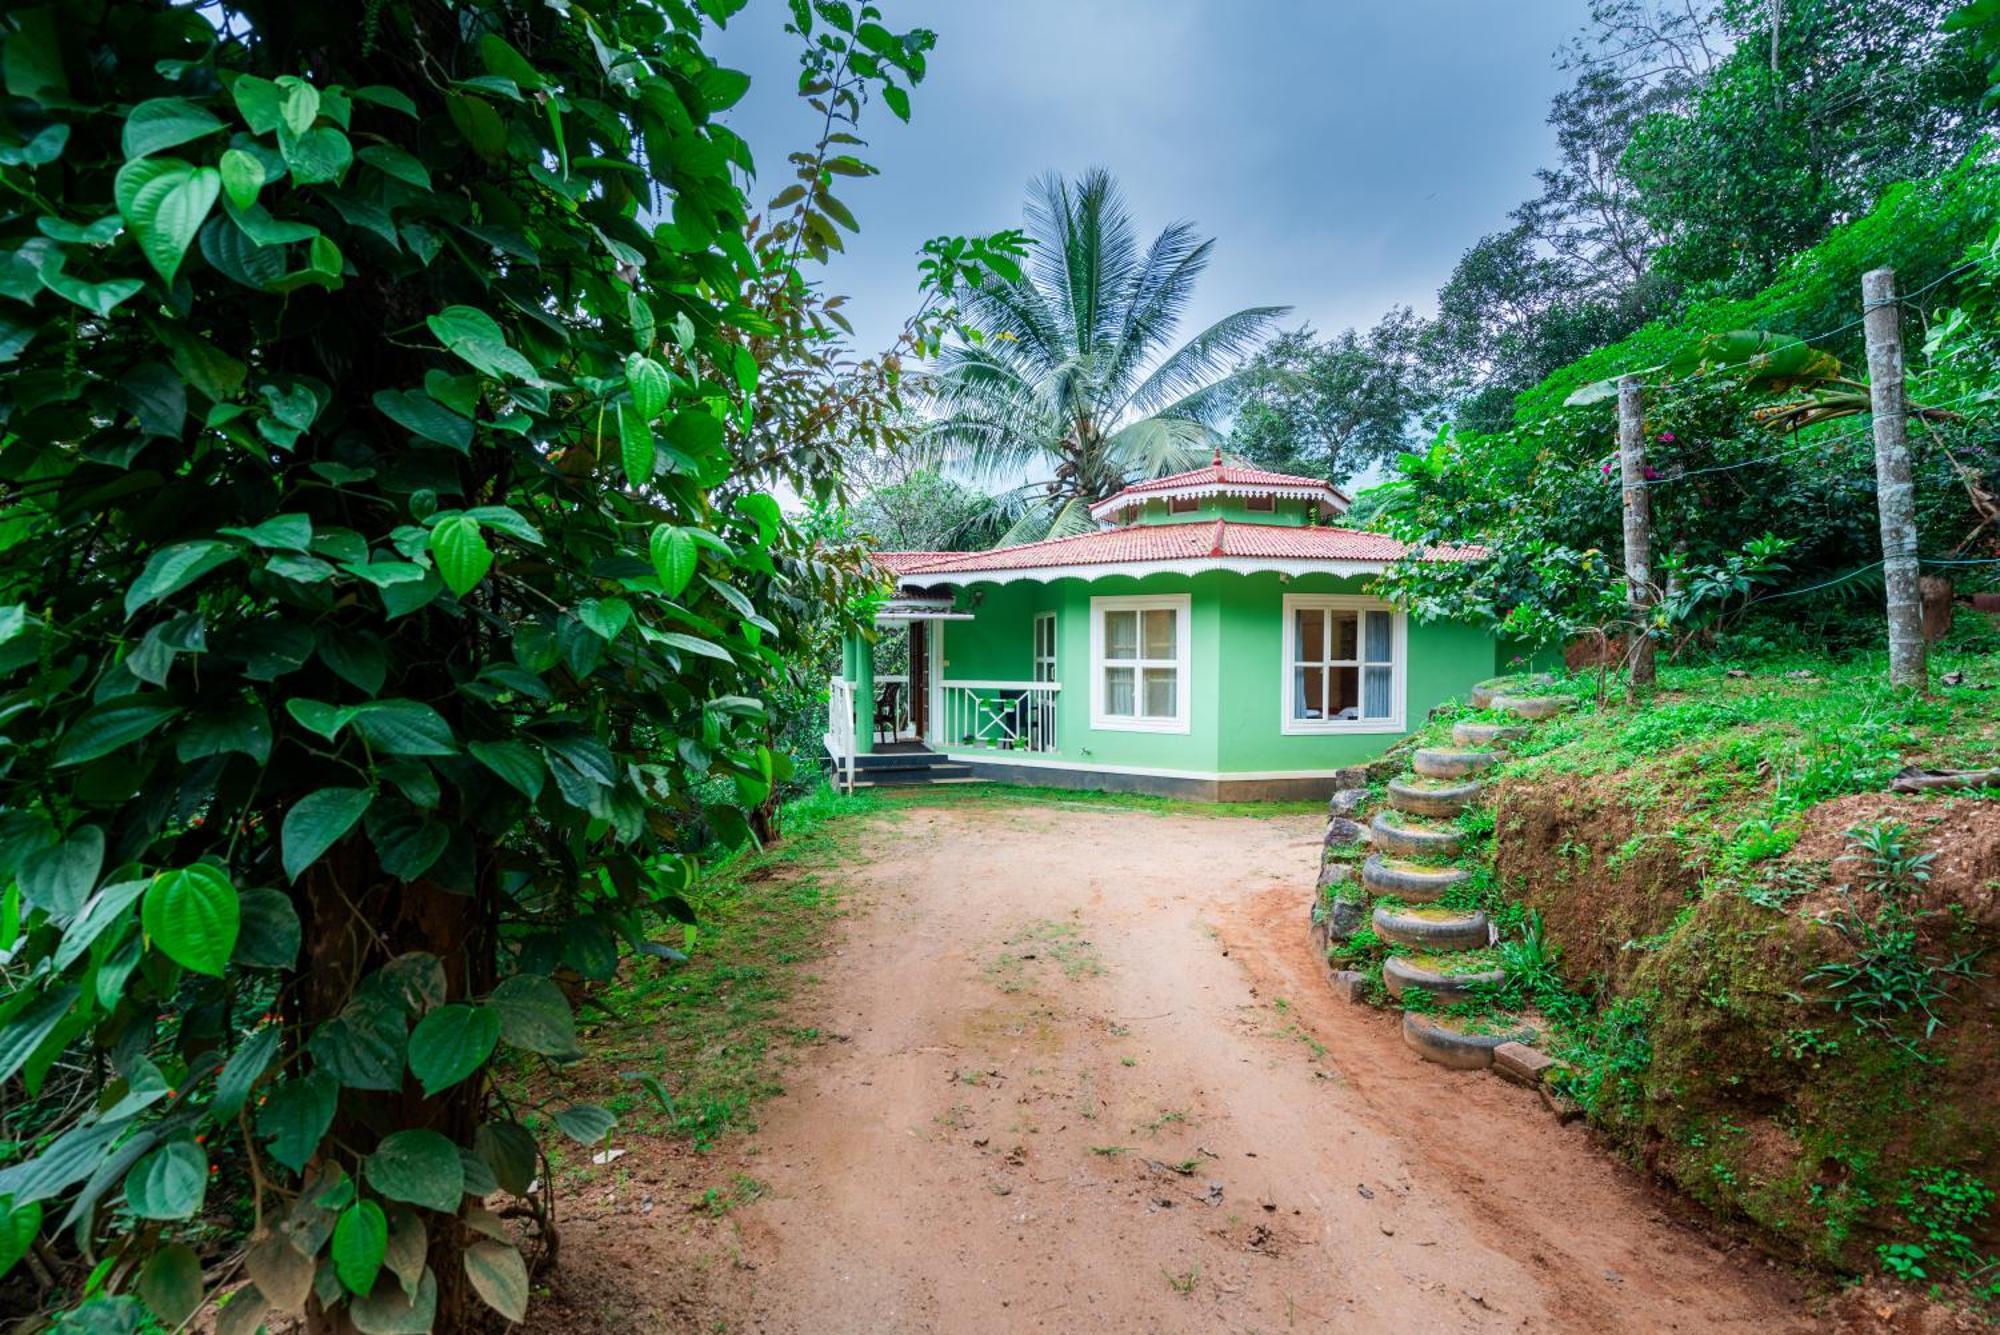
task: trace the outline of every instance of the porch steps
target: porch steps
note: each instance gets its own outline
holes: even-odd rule
[[[855,756],[854,788],[895,787],[953,783],[958,784],[986,782],[973,776],[971,766],[927,750],[900,748]]]

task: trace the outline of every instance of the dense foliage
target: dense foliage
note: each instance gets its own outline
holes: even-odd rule
[[[572,1001],[631,952],[652,968],[674,957],[699,849],[735,839],[784,773],[765,705],[809,623],[844,602],[850,579],[786,522],[772,491],[830,494],[839,452],[792,414],[879,414],[893,366],[858,401],[827,392],[824,307],[797,270],[854,223],[831,183],[869,170],[847,154],[853,118],[876,100],[903,117],[931,40],[844,0],[790,6],[807,55],[801,86],[831,127],[759,237],[745,195],[749,149],[716,119],[748,86],[702,45],[741,0],[315,5],[89,0],[8,10],[1,31],[0,175],[9,197],[0,219],[0,688],[8,723],[0,797],[1,1079],[17,1083],[0,1180],[0,1274],[79,1330],[181,1325],[239,1276],[217,1328],[248,1332],[269,1308],[371,1333],[464,1326],[484,1304],[520,1320],[531,1273],[518,1236],[551,1251],[541,1135],[600,1141],[610,1114],[528,1095],[553,1083],[495,1076],[579,1056]],[[946,291],[973,258],[961,242],[935,253],[934,290]],[[479,1204],[510,1192],[524,1235]],[[766,394],[764,364],[802,373]]]

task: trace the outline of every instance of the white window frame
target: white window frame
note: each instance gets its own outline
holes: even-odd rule
[[[1406,732],[1407,624],[1405,615],[1384,601],[1360,596],[1286,594],[1282,600],[1282,649],[1279,705],[1282,735],[1377,734]],[[1302,720],[1294,718],[1294,671],[1297,664],[1296,613],[1303,610],[1370,612],[1388,612],[1391,617],[1392,714],[1388,719]],[[1365,692],[1365,662],[1356,659],[1357,687]],[[1357,627],[1357,647],[1365,646],[1365,623]]]
[[[1052,610],[1035,612],[1032,618],[1031,679],[1037,682],[1056,683],[1058,678],[1059,647],[1057,613]],[[1048,627],[1047,638],[1048,654],[1042,654],[1044,622]]]
[[[1093,730],[1171,733],[1185,734],[1191,732],[1191,642],[1192,638],[1191,595],[1184,594],[1093,597],[1090,601],[1091,726]],[[1143,670],[1145,666],[1160,667],[1170,663],[1177,670],[1176,713],[1172,718],[1109,716],[1105,713],[1105,672],[1106,666],[1104,625],[1106,612],[1137,611],[1168,609],[1176,611],[1176,654],[1172,660],[1129,659],[1134,671],[1134,708],[1143,702]],[[1143,621],[1141,617],[1139,644],[1143,652]],[[1121,667],[1129,660],[1118,660]]]

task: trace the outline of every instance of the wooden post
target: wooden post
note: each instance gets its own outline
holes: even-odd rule
[[[1894,270],[1886,267],[1864,274],[1862,286],[1876,464],[1878,508],[1886,590],[1890,676],[1893,685],[1926,691],[1928,685],[1913,486],[1908,447],[1904,360]]]
[[[1650,560],[1650,498],[1646,485],[1642,381],[1637,375],[1626,375],[1618,383],[1619,450],[1622,487],[1624,549],[1629,618],[1634,623],[1633,640],[1628,657],[1631,665],[1630,681],[1633,687],[1653,684],[1656,676],[1655,651],[1649,628],[1652,598]]]

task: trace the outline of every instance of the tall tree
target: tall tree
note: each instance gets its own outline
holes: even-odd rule
[[[988,283],[966,294],[961,304],[976,336],[949,344],[925,386],[939,414],[924,434],[929,448],[989,481],[1029,478],[1001,498],[1017,517],[1003,540],[1024,541],[1090,529],[1087,507],[1130,482],[1195,466],[1207,458],[1217,437],[1215,427],[1240,385],[1237,362],[1260,343],[1284,307],[1250,307],[1224,316],[1177,347],[1168,348],[1215,244],[1188,222],[1174,222],[1143,248],[1113,177],[1095,169],[1073,183],[1053,174],[1034,183],[1025,216],[1034,245],[1029,271],[1016,283]]]
[[[1282,333],[1248,362],[1242,374],[1230,440],[1232,451],[1265,466],[1323,476],[1339,484],[1373,464],[1389,462],[1410,444],[1412,429],[1433,399],[1422,355],[1427,326],[1407,308],[1396,308],[1365,334],[1349,329],[1322,341],[1308,327]]]
[[[1714,290],[1740,296],[1764,286],[1788,257],[1818,242],[1837,222],[1864,212],[1894,182],[1934,174],[1960,157],[1993,122],[1980,108],[1988,84],[1971,35],[1943,29],[1958,0],[1727,0],[1721,17],[1737,42],[1682,111],[1652,115],[1640,126],[1623,161],[1641,211],[1662,240],[1654,266],[1663,281],[1696,295]]]

